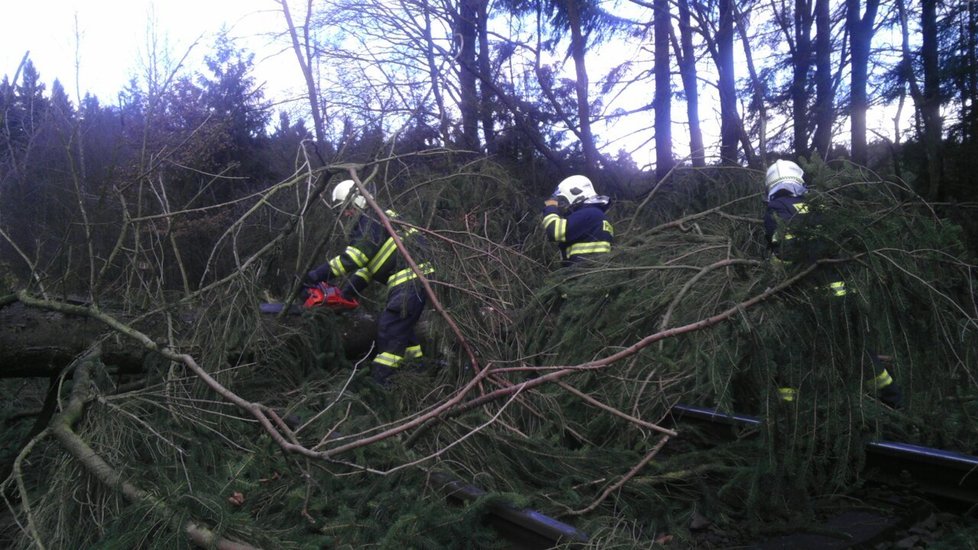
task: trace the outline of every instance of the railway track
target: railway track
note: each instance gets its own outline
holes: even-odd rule
[[[862,548],[923,548],[916,543],[925,536],[926,530],[941,531],[935,527],[938,514],[951,517],[950,524],[970,524],[978,510],[978,457],[966,454],[908,443],[878,440],[866,443],[865,476],[870,482],[864,496],[860,494],[864,507],[841,511],[826,520],[817,533],[808,532],[785,534],[739,546],[756,550],[824,550]],[[676,423],[695,422],[715,428],[711,433],[726,431],[730,437],[738,429],[755,429],[761,426],[763,420],[750,416],[724,413],[711,409],[677,404],[671,412]],[[972,541],[963,548],[975,548],[978,542]],[[943,547],[956,548],[960,540]]]
[[[978,505],[978,457],[961,453],[907,443],[888,441],[872,441],[866,444],[867,470],[873,478],[883,482],[898,479],[905,480],[912,479],[921,492],[969,507]],[[673,417],[677,422],[692,421],[724,426],[751,428],[761,426],[762,420],[751,416],[722,413],[712,409],[677,404],[673,409]]]
[[[958,514],[973,515],[978,509],[978,457],[961,453],[906,443],[887,441],[872,441],[866,444],[866,472],[869,479],[880,485],[911,486],[912,490],[938,503],[931,509],[952,510]],[[827,520],[822,528],[823,534],[801,533],[783,535],[741,546],[761,550],[816,550],[889,547],[879,541],[897,536],[932,508],[922,509],[918,499],[907,499],[905,503],[887,496],[890,513],[867,509],[843,511]],[[512,550],[538,550],[570,543],[587,544],[588,535],[574,527],[531,509],[520,509],[505,505],[497,505],[491,510],[490,524],[511,543]],[[717,434],[726,431],[731,437],[736,429],[757,429],[763,421],[752,416],[722,413],[712,409],[677,404],[672,410],[673,420],[678,424],[693,422],[712,427]],[[460,503],[470,502],[485,494],[482,489],[440,474],[433,474],[430,482],[451,500]]]

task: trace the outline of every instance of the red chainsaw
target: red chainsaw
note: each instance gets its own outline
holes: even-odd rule
[[[355,299],[346,299],[339,288],[326,282],[319,283],[306,287],[306,298],[303,304],[304,308],[323,307],[331,309],[340,309],[347,310],[359,307],[359,302]]]

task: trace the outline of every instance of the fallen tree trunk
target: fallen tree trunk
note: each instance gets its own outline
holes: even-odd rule
[[[20,302],[12,302],[0,308],[0,378],[45,377],[56,375],[95,343],[101,341],[103,361],[121,374],[135,374],[143,371],[148,352],[98,320],[83,315],[30,307]],[[364,310],[340,313],[343,317],[341,338],[348,357],[360,356],[369,350],[376,335],[376,316]],[[310,314],[279,316],[262,314],[261,322],[269,335],[286,337],[305,323],[313,323],[332,312],[318,311]],[[132,326],[159,342],[166,341],[168,324],[157,318],[134,321]],[[191,311],[181,317],[191,326],[205,321]],[[113,316],[126,323],[126,316],[113,312]],[[250,350],[240,350],[239,355],[247,355]]]

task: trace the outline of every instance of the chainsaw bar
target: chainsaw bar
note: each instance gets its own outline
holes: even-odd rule
[[[282,312],[286,305],[282,303],[263,303],[259,305],[261,313],[266,314],[277,314]],[[297,305],[293,304],[289,309],[287,313],[291,315],[299,315],[303,312],[303,308]]]

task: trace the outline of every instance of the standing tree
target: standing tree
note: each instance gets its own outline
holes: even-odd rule
[[[705,167],[705,152],[699,110],[699,98],[697,68],[697,57],[693,42],[693,31],[688,0],[677,0],[678,8],[678,24],[680,35],[679,44],[674,46],[682,80],[686,106],[686,110],[689,127],[690,156],[693,167]]]
[[[655,117],[656,161],[656,176],[659,181],[672,169],[674,162],[672,147],[672,118],[671,114],[672,98],[672,92],[671,85],[672,79],[670,55],[670,36],[672,32],[672,23],[670,11],[669,0],[654,0],[654,27]]]
[[[861,0],[846,0],[846,29],[849,35],[851,62],[850,88],[851,156],[855,163],[865,165],[868,159],[867,148],[867,124],[866,120],[869,103],[867,87],[868,83],[868,66],[875,29],[876,16],[879,8],[879,0],[866,0],[864,12]]]
[[[835,87],[833,83],[833,72],[832,55],[833,49],[832,30],[833,26],[830,9],[830,0],[815,0],[815,22],[816,28],[815,51],[815,84],[816,94],[814,106],[815,128],[812,147],[823,159],[827,159],[831,147],[835,114],[834,100],[835,96]]]

